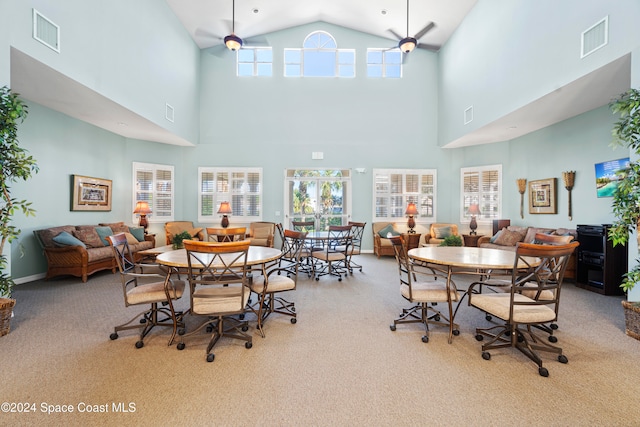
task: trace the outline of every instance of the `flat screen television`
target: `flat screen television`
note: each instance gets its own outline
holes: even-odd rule
[[[618,159],[595,164],[596,187],[597,191],[597,197],[612,197],[617,187],[620,176],[616,174],[618,171],[629,167],[630,158],[626,158]]]

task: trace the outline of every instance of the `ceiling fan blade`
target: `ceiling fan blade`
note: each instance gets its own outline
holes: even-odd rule
[[[245,39],[241,39],[243,40],[243,45],[249,46],[260,47],[264,47],[269,46],[268,40],[263,36],[256,36]]]
[[[400,35],[392,29],[389,29],[388,32],[389,32],[395,36],[395,37],[398,41],[404,38],[405,37]]]
[[[435,23],[434,22],[430,22],[421,30],[419,32],[415,34],[414,38],[415,38],[418,40],[422,37],[434,27],[435,27]]]
[[[224,38],[205,29],[199,28],[197,28],[194,33],[197,36],[204,37],[217,40],[221,40]]]
[[[420,49],[423,49],[431,51],[437,52],[440,50],[441,46],[434,45],[430,44],[425,44],[419,43],[416,47]]]

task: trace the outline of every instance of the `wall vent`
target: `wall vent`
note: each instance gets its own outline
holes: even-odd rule
[[[465,125],[470,123],[473,119],[473,106],[471,106],[464,110],[464,123]]]
[[[33,38],[46,46],[59,53],[60,51],[60,27],[48,19],[35,9],[33,9]]]
[[[607,16],[583,32],[581,36],[581,59],[601,48],[608,43],[608,16]]]
[[[173,123],[174,121],[174,108],[170,105],[167,102],[166,107],[166,115],[165,113],[166,120],[167,120]]]

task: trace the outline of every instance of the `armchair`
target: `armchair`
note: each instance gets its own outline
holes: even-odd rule
[[[188,231],[191,235],[194,240],[198,240],[203,241],[205,238],[203,228],[198,228],[194,227],[193,222],[189,221],[174,221],[165,223],[166,245],[171,245],[172,243],[173,236],[180,233],[184,231]]]
[[[429,235],[425,236],[425,243],[432,244],[439,244],[443,242],[445,238],[451,235],[459,236],[459,233],[457,224],[447,223],[435,223],[430,225],[430,231]]]
[[[271,222],[251,222],[249,228],[249,238],[251,242],[250,245],[257,246],[274,247],[275,223]]]

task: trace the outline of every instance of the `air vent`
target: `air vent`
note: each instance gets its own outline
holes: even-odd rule
[[[37,10],[33,9],[33,38],[46,46],[59,53],[60,51],[60,39],[59,26],[54,23],[38,12]]]
[[[167,102],[166,107],[166,116],[165,114],[166,120],[167,120],[173,123],[174,121],[174,108],[170,105]]]
[[[582,33],[581,42],[581,58],[583,58],[604,46],[608,43],[608,16],[607,16]]]
[[[471,106],[464,110],[464,123],[465,125],[470,123],[473,119],[473,106]]]

